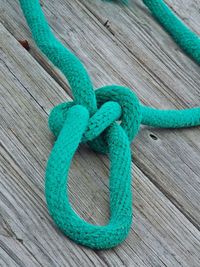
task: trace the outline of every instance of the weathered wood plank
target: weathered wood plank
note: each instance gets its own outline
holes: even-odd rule
[[[132,9],[99,1],[81,1],[85,6],[78,1],[71,2],[61,0],[57,1],[43,1],[43,8],[52,27],[58,37],[80,57],[90,71],[95,86],[111,83],[118,83],[127,85],[134,88],[142,101],[146,104],[161,108],[179,108],[199,105],[200,72],[199,67],[180,51],[171,39],[147,12],[139,1],[134,2]],[[199,229],[200,226],[200,186],[199,182],[200,170],[200,136],[198,128],[194,129],[166,131],[144,128],[133,144],[133,157],[135,162],[145,173],[173,202]],[[4,1],[2,19],[7,28],[18,38],[29,38],[32,47],[31,52],[34,56],[63,87],[68,90],[65,82],[50,64],[38,52],[32,42],[23,17],[17,15],[21,13],[17,1]],[[183,15],[189,13],[188,9],[180,8],[184,1],[177,1],[175,9]],[[40,95],[36,94],[35,99],[46,109],[43,99]],[[109,31],[102,25],[108,18],[110,22]],[[196,25],[191,25],[197,32],[200,19],[197,16]],[[159,139],[157,140],[151,139],[151,133]],[[193,4],[196,10],[199,4],[194,1]],[[190,25],[190,20],[186,22]],[[90,8],[91,12],[86,9]]]
[[[1,235],[0,240],[0,266],[4,267],[25,266],[23,267],[30,266],[40,266],[37,260],[34,256],[31,251],[25,250],[27,249],[23,246],[24,245],[19,243],[22,242],[9,236],[5,236]]]
[[[112,250],[96,252],[77,245],[66,238],[54,225],[47,211],[44,198],[44,172],[47,158],[52,145],[53,139],[47,128],[47,114],[52,106],[66,98],[63,90],[58,85],[16,41],[5,29],[1,28],[2,41],[1,48],[1,77],[2,85],[0,97],[2,105],[0,114],[1,140],[1,160],[0,199],[1,213],[7,228],[12,230],[10,236],[16,243],[23,244],[23,249],[31,252],[37,260],[40,266],[150,266],[197,266],[200,260],[200,233],[187,219],[149,180],[136,166],[133,171],[134,181],[133,185],[134,201],[134,223],[128,238],[122,245]],[[106,157],[97,155],[83,146],[77,154],[73,162],[70,173],[69,191],[72,204],[83,218],[95,223],[105,223],[108,218],[108,182],[106,178],[108,174],[108,161]],[[7,245],[7,240],[0,234],[1,246]],[[17,257],[17,248],[11,252]],[[37,95],[41,102],[34,100]]]

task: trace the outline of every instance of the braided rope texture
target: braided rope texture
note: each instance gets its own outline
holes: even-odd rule
[[[130,168],[131,164],[131,155],[130,144],[139,131],[140,124],[144,124],[157,127],[168,128],[175,128],[196,126],[200,125],[200,107],[182,110],[159,110],[144,106],[139,101],[136,95],[128,88],[116,85],[107,86],[94,90],[89,76],[81,61],[57,40],[51,30],[43,14],[38,0],[20,0],[20,3],[33,37],[37,45],[41,50],[52,62],[57,67],[63,72],[69,82],[74,98],[72,102],[63,103],[55,107],[51,112],[49,119],[49,127],[57,139],[50,155],[47,165],[45,183],[45,191],[48,209],[54,221],[61,230],[70,238],[80,244],[97,249],[102,249],[114,247],[123,241],[127,236],[131,226],[132,218],[132,205],[131,182]],[[88,143],[90,147],[96,151],[108,154],[111,163],[109,179],[110,201],[110,220],[108,224],[104,226],[90,224],[79,217],[72,208],[69,201],[67,185],[67,179],[70,166],[73,157],[80,143]],[[163,9],[162,18],[166,17],[166,22],[171,14],[170,8],[165,14],[162,0],[154,0],[159,4],[155,6],[152,1],[143,1],[148,5],[154,14],[160,13],[156,9]],[[195,43],[190,53],[194,60],[199,64],[199,55],[200,47],[198,37],[190,39],[190,43]],[[178,33],[176,37],[178,41],[183,37]],[[160,21],[167,30],[170,31],[164,22]],[[196,36],[189,29],[188,30],[191,36]]]

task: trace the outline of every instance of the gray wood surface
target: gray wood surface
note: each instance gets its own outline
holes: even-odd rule
[[[4,0],[1,11],[1,20],[4,26],[1,26],[1,75],[2,87],[0,93],[1,110],[0,115],[1,138],[0,203],[0,266],[200,266],[200,189],[200,141],[199,128],[186,130],[161,130],[142,127],[140,134],[133,143],[133,167],[132,165],[134,222],[129,236],[125,242],[117,248],[106,251],[93,251],[77,245],[64,236],[54,225],[47,211],[44,196],[44,175],[46,162],[54,140],[47,127],[47,119],[50,109],[55,105],[69,98],[70,92],[65,79],[35,47],[18,5],[18,1]],[[161,108],[180,108],[200,105],[200,76],[199,67],[184,55],[155,21],[140,2],[136,1],[128,8],[99,1],[65,1],[43,1],[44,11],[55,33],[69,48],[77,54],[87,67],[96,87],[111,83],[125,84],[134,89],[143,103]],[[69,192],[73,206],[82,217],[91,222],[103,224],[107,222],[109,216],[108,201],[108,183],[109,163],[106,157],[94,153],[86,147],[81,147],[74,159],[70,172]],[[191,5],[180,0],[173,7],[198,34],[200,17],[197,11],[199,1],[191,1]],[[31,49],[29,54],[15,39],[28,39]],[[158,140],[153,140],[149,134],[157,135]],[[188,16],[194,12],[194,17]],[[107,26],[103,25],[108,19]]]

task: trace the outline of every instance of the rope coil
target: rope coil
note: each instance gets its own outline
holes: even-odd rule
[[[130,176],[131,156],[130,144],[139,131],[140,124],[166,128],[175,128],[196,126],[200,125],[200,107],[182,110],[159,110],[141,105],[136,95],[128,88],[116,85],[106,86],[94,91],[88,73],[78,58],[74,55],[57,40],[50,29],[43,14],[38,0],[20,0],[21,6],[30,28],[35,42],[41,50],[65,75],[69,82],[74,98],[74,102],[63,103],[55,107],[52,111],[49,118],[49,127],[57,138],[47,164],[45,184],[45,191],[48,209],[56,224],[65,234],[78,243],[97,249],[110,248],[117,245],[125,239],[131,227],[132,212],[131,175]],[[110,222],[104,226],[92,225],[81,219],[71,207],[66,186],[68,173],[72,159],[78,147],[81,142],[87,142],[91,148],[99,152],[108,153],[111,162],[109,182],[110,198]],[[200,63],[200,38],[190,31],[170,10],[161,0],[144,0],[145,4],[149,7],[153,14],[179,44],[196,62]],[[176,31],[172,32],[171,24],[176,24]]]

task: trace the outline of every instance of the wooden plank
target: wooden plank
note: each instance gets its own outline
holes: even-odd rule
[[[190,107],[199,105],[199,98],[200,76],[199,67],[180,51],[171,39],[146,11],[140,2],[136,1],[132,9],[99,1],[81,1],[85,6],[78,1],[47,1],[43,2],[43,8],[52,27],[59,38],[78,55],[88,68],[94,82],[95,86],[112,83],[124,84],[133,87],[143,103],[160,108],[177,108]],[[199,228],[200,224],[200,186],[199,182],[200,170],[200,139],[199,128],[183,130],[162,130],[143,127],[133,145],[133,159],[142,170],[187,217]],[[17,1],[4,1],[2,18],[5,26],[18,38],[27,38],[31,44],[31,53],[65,89],[69,91],[63,78],[38,52],[31,40],[30,34],[22,16],[18,16],[20,11]],[[187,13],[189,9],[180,9],[183,2],[177,0],[176,10]],[[36,94],[35,99],[47,110],[40,95]],[[111,22],[108,30],[103,24],[108,18]],[[191,23],[192,27],[198,32],[199,18],[198,16],[196,26]],[[195,0],[192,6],[197,7]],[[187,24],[190,26],[190,19]]]
[[[4,266],[8,267],[21,266],[40,266],[37,260],[34,256],[31,251],[27,251],[23,245],[24,244],[20,244],[21,241],[19,241],[8,236],[5,236],[1,235],[0,240],[0,266],[4,267]]]
[[[53,143],[53,139],[47,128],[47,114],[53,105],[64,100],[66,96],[61,88],[42,68],[16,41],[5,29],[1,28],[2,41],[1,46],[1,77],[2,85],[0,97],[2,105],[0,115],[1,143],[0,198],[1,212],[5,230],[16,245],[12,250],[13,258],[17,257],[18,245],[23,245],[24,250],[30,251],[40,266],[147,266],[197,266],[200,260],[200,232],[188,220],[149,180],[137,167],[133,167],[132,173],[134,177],[133,187],[134,201],[134,223],[128,238],[124,243],[115,249],[96,252],[77,245],[66,238],[54,225],[47,211],[44,198],[44,172],[47,158]],[[81,147],[74,160],[70,171],[69,192],[72,204],[82,217],[91,222],[103,224],[108,220],[108,183],[107,179],[109,163],[107,157],[97,155],[85,147]],[[0,234],[0,247],[8,246],[5,234]],[[40,103],[34,99],[36,95],[40,98]]]

